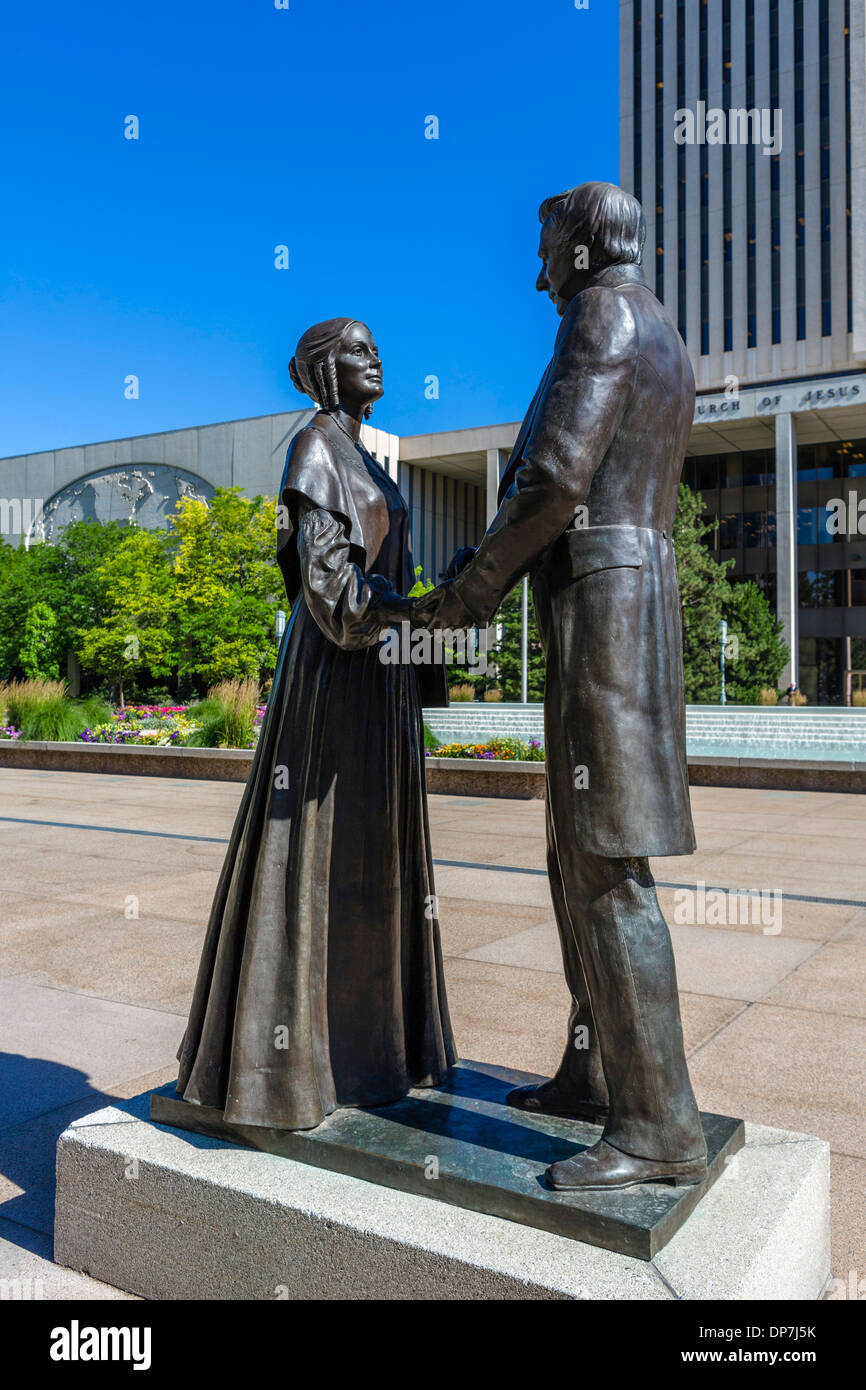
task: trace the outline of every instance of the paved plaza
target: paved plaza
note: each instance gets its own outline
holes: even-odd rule
[[[241,790],[240,784],[2,769],[0,773],[0,869],[3,904],[0,961],[0,1276],[40,1279],[44,1298],[122,1298],[128,1296],[50,1263],[55,1138],[72,1119],[172,1079],[210,903]],[[694,857],[653,861],[661,904],[672,927],[691,1073],[700,1107],[822,1137],[832,1145],[833,1276],[866,1278],[866,796],[696,788],[691,792],[700,849]],[[538,802],[433,796],[430,811],[451,1012],[460,1055],[550,1074],[560,1057],[568,1003],[544,869],[544,805]],[[711,890],[764,890],[763,923],[742,897],[711,895]]]

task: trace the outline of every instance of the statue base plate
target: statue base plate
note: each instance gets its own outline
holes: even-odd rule
[[[538,1180],[554,1144],[580,1145],[579,1126],[567,1121],[548,1121],[501,1108],[503,1091],[522,1075],[466,1062],[437,1100],[424,1093],[407,1101],[414,1128],[379,1111],[353,1117],[361,1124],[377,1120],[380,1144],[390,1131],[390,1176],[374,1181],[289,1158],[150,1120],[151,1108],[181,1107],[170,1087],[116,1103],[74,1121],[58,1140],[55,1261],[147,1299],[287,1300],[810,1300],[820,1298],[829,1274],[829,1145],[823,1140],[746,1122],[745,1145],[731,1158],[673,1238],[649,1261],[523,1223],[531,1200],[558,1223],[578,1220],[574,1198],[545,1193]],[[333,1164],[371,1164],[384,1175],[384,1158],[361,1147],[353,1159],[345,1133],[341,1146],[293,1136]],[[650,1209],[676,1201],[677,1192],[639,1189],[626,1196],[645,1245]],[[469,1209],[484,1184],[512,1219]],[[457,1163],[462,1125],[474,1136],[463,1169]],[[438,1158],[440,1178],[421,1177],[424,1155]],[[392,1184],[397,1172],[418,1191],[397,1190]],[[621,1236],[626,1208],[613,1212]],[[599,1131],[585,1126],[587,1142]]]
[[[636,1258],[650,1261],[670,1241],[724,1170],[725,1164],[744,1144],[744,1121],[720,1115],[701,1114],[708,1150],[708,1177],[699,1185],[677,1188],[661,1182],[615,1192],[558,1193],[547,1186],[543,1177],[547,1166],[597,1142],[601,1127],[570,1119],[527,1113],[507,1106],[504,1099],[511,1088],[545,1078],[488,1064],[460,1060],[440,1087],[413,1090],[401,1101],[384,1107],[337,1110],[314,1130],[292,1131],[226,1124],[219,1110],[187,1103],[165,1088],[153,1094],[150,1114],[154,1122],[277,1155],[380,1185],[499,1217]]]

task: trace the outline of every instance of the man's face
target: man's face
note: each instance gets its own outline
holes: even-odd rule
[[[570,301],[584,286],[588,273],[582,266],[588,258],[588,250],[572,243],[575,239],[558,237],[551,216],[542,226],[538,255],[542,262],[542,268],[536,282],[536,288],[541,292],[547,292],[557,309],[561,316]]]

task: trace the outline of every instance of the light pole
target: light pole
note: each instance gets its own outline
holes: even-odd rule
[[[726,705],[726,684],[725,661],[725,652],[728,627],[726,619],[721,619],[719,623],[720,645],[720,664],[721,682],[720,703]]]
[[[522,583],[522,616],[521,639],[521,700],[524,705],[528,702],[528,576],[524,576]]]

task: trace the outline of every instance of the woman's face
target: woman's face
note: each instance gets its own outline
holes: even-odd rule
[[[336,352],[335,357],[340,403],[344,407],[353,408],[373,402],[383,396],[382,367],[377,348],[366,325],[355,323],[348,329]]]

